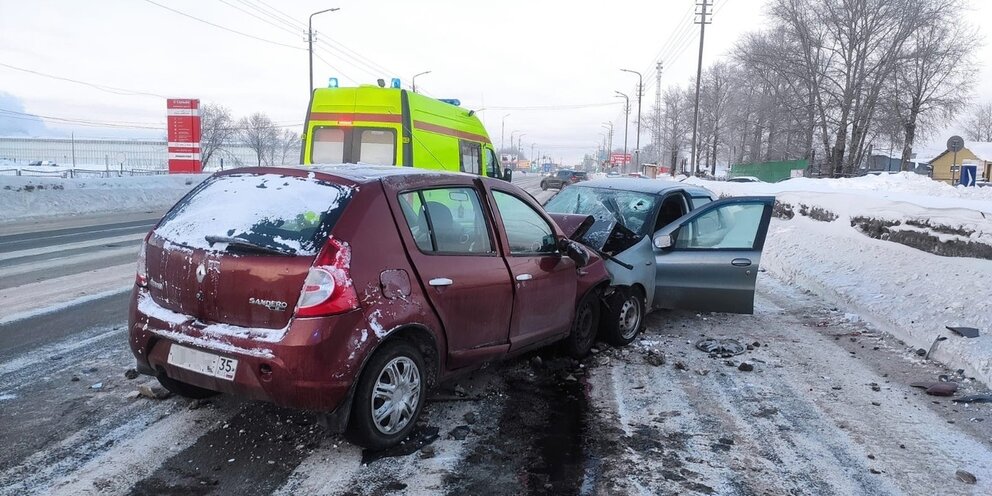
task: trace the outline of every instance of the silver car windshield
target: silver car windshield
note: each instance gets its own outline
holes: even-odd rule
[[[647,230],[653,227],[654,222],[648,222],[651,214],[655,209],[658,198],[654,195],[622,190],[573,186],[564,189],[544,206],[547,211],[555,213],[592,215],[597,222],[589,229],[589,233],[602,232],[608,233],[614,223],[619,223],[631,231],[639,235],[647,234]]]

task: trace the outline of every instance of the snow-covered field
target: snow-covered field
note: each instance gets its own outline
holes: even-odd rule
[[[861,216],[903,223],[893,229],[923,229],[906,225],[906,221],[925,221],[960,230],[968,235],[931,232],[942,241],[958,239],[992,246],[992,189],[953,187],[915,174],[907,173],[846,179],[796,179],[775,183],[733,183],[687,179],[722,195],[775,195],[778,201],[792,206],[796,216],[791,219],[773,219],[760,264],[779,278],[813,292],[830,302],[857,312],[857,316],[886,331],[915,348],[929,349],[939,335],[948,338],[937,345],[932,357],[954,368],[962,368],[989,384],[992,378],[992,259],[940,256],[887,240],[873,239],[852,226],[851,218]],[[838,216],[832,221],[817,220],[799,213],[802,205],[822,208]],[[983,335],[975,339],[963,338],[948,330],[944,326],[977,327]]]

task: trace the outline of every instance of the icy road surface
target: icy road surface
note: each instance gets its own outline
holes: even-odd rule
[[[127,380],[125,373],[133,364],[125,339],[126,294],[106,296],[60,310],[0,324],[0,482],[0,494],[610,494],[992,494],[992,404],[961,405],[908,386],[914,381],[936,381],[941,373],[961,381],[962,394],[988,391],[985,386],[929,362],[847,313],[761,272],[754,316],[659,311],[649,316],[643,338],[624,350],[597,344],[597,351],[579,364],[547,350],[476,372],[437,390],[409,447],[386,453],[365,453],[338,437],[325,435],[314,415],[221,396],[205,401],[137,397],[138,386],[155,382],[145,376]],[[736,338],[754,349],[732,358],[712,358],[692,345],[702,337]],[[121,266],[115,255],[77,263],[80,268]],[[534,177],[517,179],[542,201],[552,193],[541,193]],[[40,282],[23,274],[8,289]],[[45,244],[38,241],[8,248],[31,251]],[[749,372],[738,368],[743,361],[754,367]],[[87,242],[70,236],[66,242]]]

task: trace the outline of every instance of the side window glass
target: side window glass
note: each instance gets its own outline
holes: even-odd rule
[[[481,170],[481,146],[477,143],[465,141],[460,141],[461,171],[464,172],[479,175]]]
[[[540,215],[525,202],[509,194],[498,191],[493,191],[494,199],[503,221],[511,254],[521,254],[552,253],[556,251],[556,241],[553,229]]]
[[[764,210],[764,204],[730,204],[709,211],[683,226],[679,229],[675,245],[675,249],[739,249],[748,250],[753,249]]]
[[[499,172],[499,163],[495,154],[493,150],[486,148],[484,154],[485,160],[485,164],[486,176],[491,177],[499,178],[502,176]]]
[[[313,136],[312,141],[311,162],[316,164],[325,163],[330,163],[335,164],[344,162],[344,152],[345,134],[343,129],[337,128],[324,127],[312,129]]]
[[[359,131],[357,139],[357,144],[359,148],[359,154],[356,160],[362,163],[377,165],[394,165],[395,160],[396,140],[395,131],[391,130],[377,129],[364,129]]]
[[[419,249],[426,253],[473,254],[488,254],[494,252],[488,227],[477,191],[471,188],[442,188],[400,194],[399,201],[408,225]]]

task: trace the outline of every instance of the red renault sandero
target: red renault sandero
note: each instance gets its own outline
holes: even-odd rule
[[[407,437],[424,406],[427,389],[455,373],[558,341],[573,356],[587,353],[596,337],[601,296],[610,281],[600,258],[568,238],[531,196],[508,182],[470,175],[432,172],[419,169],[354,165],[304,168],[242,168],[215,174],[177,203],[148,235],[142,247],[129,312],[129,342],[140,372],[154,376],[171,392],[193,398],[223,392],[291,407],[329,413],[330,424],[364,447],[385,448]]]

